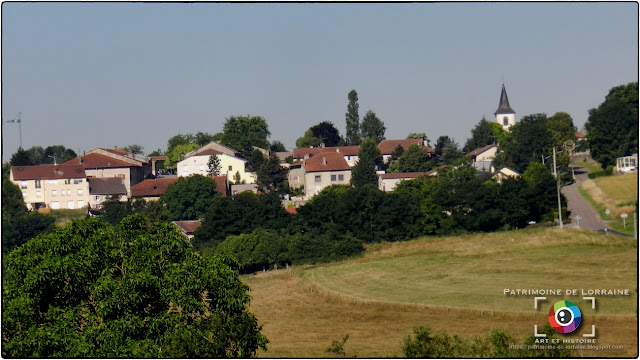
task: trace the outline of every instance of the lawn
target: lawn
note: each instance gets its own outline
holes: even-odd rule
[[[429,325],[433,328],[466,337],[478,336],[496,328],[505,329],[521,339],[532,334],[534,325],[543,326],[546,322],[546,313],[553,302],[562,299],[575,301],[583,312],[584,329],[591,329],[590,324],[597,324],[598,345],[623,345],[625,349],[606,352],[584,351],[584,356],[613,357],[637,355],[637,247],[634,239],[603,235],[575,229],[530,229],[512,232],[441,238],[428,238],[405,242],[370,246],[362,257],[334,263],[261,273],[246,276],[242,279],[251,287],[252,303],[250,309],[264,326],[264,332],[271,342],[268,351],[259,353],[260,357],[330,357],[326,350],[333,341],[350,335],[345,347],[347,357],[389,357],[402,356],[402,342],[415,326]],[[533,307],[533,296],[505,296],[503,289],[569,289],[630,289],[630,296],[599,296],[597,310],[591,310],[581,296],[549,296],[537,312]]]
[[[606,225],[612,229],[629,234],[633,234],[633,213],[638,196],[638,176],[635,172],[629,174],[609,176],[586,180],[578,189],[579,193],[597,210],[603,220],[612,222]],[[626,226],[623,226],[625,222],[619,216],[624,213],[628,214],[626,221]],[[605,212],[609,209],[609,215]]]

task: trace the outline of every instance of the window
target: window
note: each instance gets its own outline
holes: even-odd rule
[[[229,165],[228,168],[229,171],[232,171],[232,165]]]
[[[65,196],[66,194],[65,190],[61,190],[61,196]]]
[[[503,123],[504,125],[508,125],[508,117],[505,116],[503,119]]]
[[[205,166],[203,165],[199,165],[199,170],[201,171],[205,171]]]
[[[59,209],[59,202],[55,201],[52,201],[50,204],[51,209]]]
[[[82,189],[78,189],[77,191],[77,195],[81,195],[79,196],[83,195],[83,190]]]
[[[67,196],[71,196],[71,192],[70,189],[67,189]]]
[[[331,175],[331,181],[334,182],[336,181],[337,177],[336,175]]]
[[[321,182],[321,177],[320,175],[316,175],[315,178],[315,182],[317,183]]]
[[[83,200],[79,200],[78,202],[77,200],[77,208],[79,209],[84,207],[84,202]]]
[[[35,180],[35,188],[39,189],[40,187],[41,189],[41,180]]]
[[[67,208],[69,209],[73,209],[74,207],[74,202],[72,201],[68,201],[67,204]]]
[[[186,173],[188,173],[188,165],[186,165],[183,167],[183,171]]]
[[[27,189],[27,186],[28,182],[26,181],[21,181],[21,189]]]
[[[57,184],[57,180],[55,179],[51,180],[46,181],[50,184],[58,185]]]
[[[338,180],[340,181],[344,181],[344,175],[338,175]]]
[[[64,184],[70,184],[71,180],[70,182],[70,179],[65,179]]]
[[[22,192],[23,197],[26,198],[27,196],[27,192]]]
[[[42,192],[38,191],[36,193],[36,198],[41,198],[42,196],[41,197],[41,193]]]
[[[52,190],[52,197],[56,197],[57,195],[57,190]]]
[[[100,195],[96,195],[98,196],[95,196],[95,200],[98,201],[100,200]]]
[[[74,184],[78,184],[82,183],[82,179],[74,179]]]

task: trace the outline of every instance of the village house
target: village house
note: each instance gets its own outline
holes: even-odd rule
[[[378,187],[381,191],[390,192],[394,190],[398,183],[405,180],[409,180],[426,176],[435,176],[437,173],[437,169],[426,172],[420,172],[398,173],[390,173],[378,174]]]
[[[109,178],[118,177],[122,179],[127,191],[127,196],[131,196],[131,186],[151,177],[151,165],[148,159],[143,157],[137,157],[132,154],[119,149],[104,149],[98,148],[74,159],[68,161],[62,164],[69,164],[82,165],[86,173],[86,176],[90,178]]]
[[[119,197],[120,201],[127,201],[127,190],[122,178],[118,177],[111,178],[87,178],[87,182],[89,183],[89,207],[91,210],[102,209],[102,204],[108,197],[115,196]]]
[[[616,165],[616,172],[620,172],[624,173],[633,172],[637,171],[638,167],[638,153],[629,156],[621,157],[617,158]]]
[[[323,152],[305,160],[303,164],[304,176],[304,187],[306,199],[309,199],[326,187],[337,184],[346,185],[350,184],[351,176],[351,168],[342,154],[334,151]]]
[[[492,179],[496,180],[497,183],[501,183],[504,179],[512,177],[518,177],[522,176],[516,171],[510,168],[505,166],[496,171],[493,172]]]
[[[488,173],[493,172],[492,164],[494,159],[497,152],[498,146],[494,144],[483,146],[472,151],[468,154],[472,159],[473,163],[472,164],[473,167],[480,172],[486,172]]]
[[[391,158],[393,152],[398,146],[402,146],[405,152],[411,145],[415,144],[425,149],[428,153],[432,154],[435,153],[435,150],[427,145],[427,141],[422,139],[405,139],[403,140],[384,140],[379,143],[378,147],[381,152],[383,157],[383,161],[385,164],[389,163],[389,159]]]
[[[239,183],[256,183],[256,174],[246,170],[246,160],[236,156],[235,151],[217,143],[213,142],[197,150],[186,154],[184,159],[177,163],[177,175],[185,177],[194,174],[199,174],[207,177],[209,169],[208,163],[211,155],[216,155],[220,161],[220,175],[226,176],[229,182],[233,181]]]
[[[329,152],[334,152],[338,153],[342,155],[349,166],[354,167],[358,160],[358,156],[359,146],[348,146],[328,147],[320,146],[322,147],[308,148],[300,148],[294,149],[293,156],[294,161],[297,160],[304,160],[312,157],[320,153]]]
[[[174,177],[170,178],[148,179],[133,186],[131,190],[132,192],[131,197],[137,198],[141,198],[147,201],[156,201],[165,193],[168,186],[177,181],[179,177]],[[212,177],[216,183],[215,191],[219,193],[225,198],[229,192],[229,185],[226,176],[215,176],[217,177]]]
[[[89,199],[89,185],[86,178],[86,174],[82,165],[74,164],[45,164],[47,165],[27,166],[13,166],[10,170],[10,181],[19,186],[28,209],[33,210],[46,207],[53,209],[79,209],[87,207]]]
[[[201,225],[201,221],[197,220],[188,220],[184,221],[172,221],[172,224],[179,228],[183,235],[189,240],[191,240],[194,236],[195,232]]]

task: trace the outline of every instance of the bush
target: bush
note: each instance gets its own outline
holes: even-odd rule
[[[613,166],[611,165],[609,166],[603,170],[592,172],[588,174],[588,176],[590,179],[594,179],[598,177],[607,176],[608,176],[612,175],[613,171]]]

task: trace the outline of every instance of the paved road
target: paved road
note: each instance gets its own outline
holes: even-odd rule
[[[576,168],[575,172],[577,180],[574,184],[563,187],[560,191],[566,196],[568,203],[568,209],[571,213],[572,219],[573,219],[572,223],[567,225],[567,227],[577,227],[577,222],[575,219],[576,214],[581,217],[580,222],[580,228],[591,230],[602,230],[606,227],[599,215],[591,206],[577,191],[578,186],[588,179],[587,172],[581,168]]]

